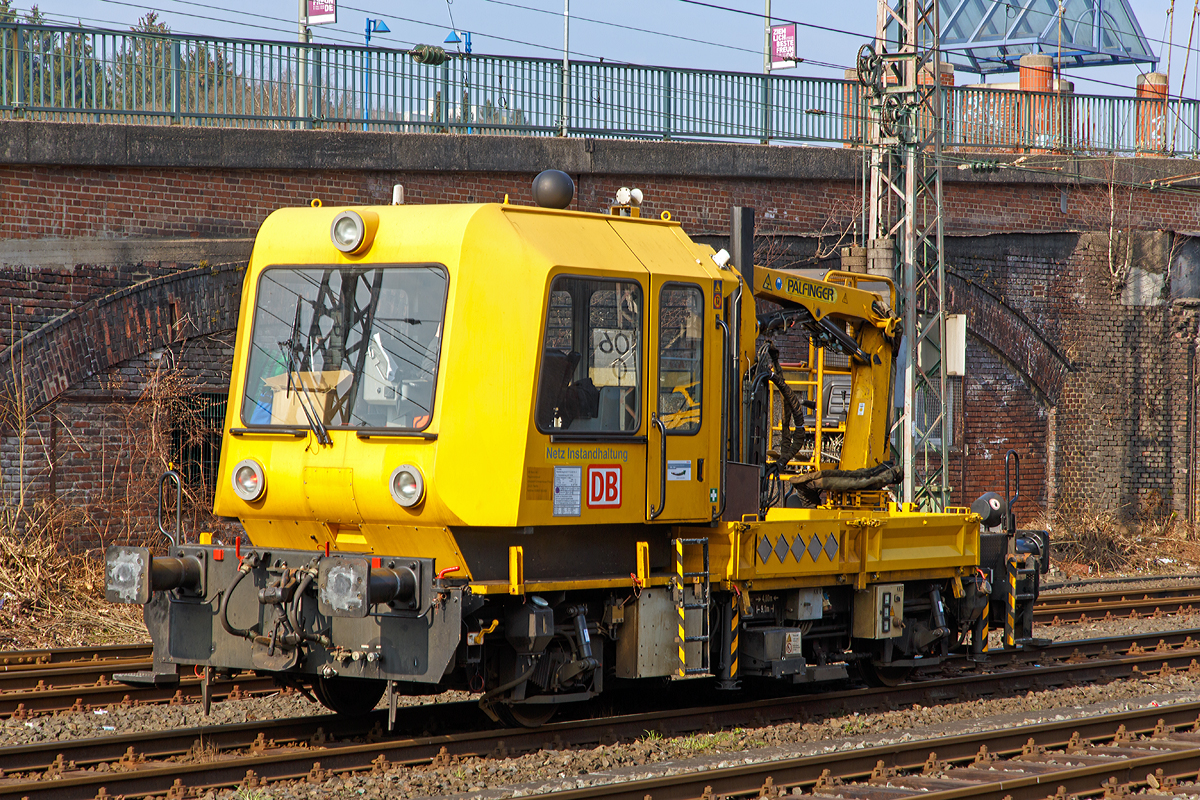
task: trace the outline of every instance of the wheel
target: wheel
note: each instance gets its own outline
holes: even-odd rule
[[[882,62],[871,45],[865,44],[859,48],[856,60],[856,69],[858,80],[862,85],[870,90],[876,90],[882,76]]]
[[[536,728],[548,722],[556,713],[558,709],[558,704],[499,704],[495,706],[496,714],[507,724],[514,727]]]
[[[312,685],[314,694],[325,707],[337,713],[350,716],[362,716],[373,710],[385,692],[387,682],[376,680],[336,677],[329,678],[317,677]]]
[[[912,667],[898,667],[876,664],[867,660],[859,661],[859,671],[862,678],[868,686],[877,687],[894,687],[905,683],[912,671]]]

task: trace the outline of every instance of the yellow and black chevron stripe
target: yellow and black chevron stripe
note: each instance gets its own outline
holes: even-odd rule
[[[683,543],[682,539],[675,539],[675,561],[679,595],[678,610],[678,652],[679,662],[678,673],[679,677],[686,677],[686,642],[685,611],[683,599],[684,585],[684,574]]]
[[[1010,558],[1007,563],[1008,589],[1005,634],[1005,648],[1015,648],[1015,619],[1017,576],[1017,562]]]
[[[731,596],[731,634],[729,679],[736,679],[738,671],[738,655],[739,647],[738,636],[740,624],[740,617],[738,605],[738,598],[735,596]]]

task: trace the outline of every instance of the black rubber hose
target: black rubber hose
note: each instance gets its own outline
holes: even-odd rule
[[[296,590],[293,600],[288,606],[288,620],[295,632],[303,639],[311,641],[320,641],[320,636],[316,634],[307,634],[303,629],[303,620],[300,613],[304,595],[315,577],[308,573],[300,582]]]
[[[234,628],[228,620],[228,610],[230,598],[237,587],[250,570],[239,567],[238,573],[223,594],[219,614],[221,624],[223,629],[231,635],[253,640],[255,636],[249,628],[245,630]]]

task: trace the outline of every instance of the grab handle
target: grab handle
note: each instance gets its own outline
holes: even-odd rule
[[[652,505],[649,518],[651,522],[661,515],[665,507],[667,483],[667,443],[665,426],[656,413],[652,413],[651,424],[657,428],[660,434],[661,448],[660,464],[661,468],[660,487],[660,503],[656,510]]]
[[[1011,533],[1015,532],[1015,517],[1013,506],[1020,496],[1020,476],[1019,455],[1015,450],[1009,449],[1005,456],[1005,495],[1007,506],[1006,516],[1004,526],[1006,532]],[[1014,467],[1016,494],[1012,493],[1010,487],[1010,466]]]
[[[182,484],[180,474],[172,468],[163,474],[160,479],[158,495],[157,522],[159,531],[171,542],[172,547],[177,547],[182,538]],[[163,519],[164,503],[164,490],[169,479],[174,482],[176,495],[174,532],[169,531],[165,528]]]

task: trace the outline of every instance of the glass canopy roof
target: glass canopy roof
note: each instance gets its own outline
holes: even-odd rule
[[[1157,64],[1157,60],[1127,0],[1063,0],[1061,15],[1059,0],[938,0],[942,30],[941,47],[945,57],[959,70],[983,74],[1017,71],[1019,58],[1024,54],[1037,53],[1049,55],[1064,68],[1137,63]],[[895,24],[889,26],[889,40],[895,35]],[[904,4],[901,0],[895,7],[901,12]]]

